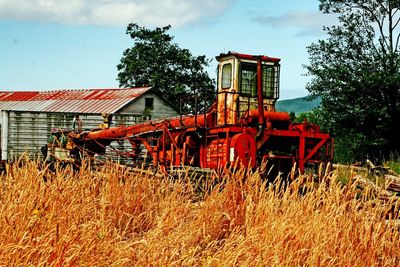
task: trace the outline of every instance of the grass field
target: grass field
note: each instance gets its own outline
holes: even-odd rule
[[[396,223],[399,200],[395,198],[382,201],[370,187],[361,191],[349,177],[349,185],[336,184],[336,174],[320,174],[318,184],[309,176],[297,177],[287,187],[278,182],[268,185],[260,179],[257,173],[247,173],[243,170],[227,174],[224,180],[218,184],[203,182],[203,190],[198,189],[200,183],[190,182],[186,176],[179,179],[162,179],[144,174],[131,173],[119,166],[109,165],[97,171],[90,171],[85,166],[76,174],[69,169],[60,169],[52,173],[38,163],[29,161],[9,166],[7,174],[1,175],[0,190],[0,266],[227,266],[295,266],[300,265],[323,266],[395,266],[400,264],[400,248],[399,227]]]

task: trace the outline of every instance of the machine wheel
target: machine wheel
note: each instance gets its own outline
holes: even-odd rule
[[[230,148],[230,162],[233,163],[237,161],[243,166],[254,168],[256,165],[256,145],[255,140],[253,136],[247,133],[241,133],[236,135],[231,139]]]

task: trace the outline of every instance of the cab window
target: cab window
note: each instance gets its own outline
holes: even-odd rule
[[[240,93],[244,96],[248,96],[252,97],[257,95],[257,91],[256,87],[257,79],[256,80],[257,72],[257,65],[255,64],[245,63],[241,63],[240,78]]]
[[[275,92],[274,88],[275,82],[274,84],[275,76],[275,71],[273,66],[264,66],[263,71],[262,79],[263,83],[263,96],[266,98],[274,98],[274,92]]]
[[[257,97],[257,64],[251,63],[241,63],[240,68],[240,93],[242,96],[253,97]],[[263,98],[278,98],[278,83],[279,67],[267,65],[262,65],[262,84]]]
[[[222,70],[222,89],[227,89],[231,87],[232,79],[232,64],[231,63],[223,65]]]

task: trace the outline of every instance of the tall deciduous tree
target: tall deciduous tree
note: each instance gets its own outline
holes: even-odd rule
[[[399,141],[398,126],[400,122],[400,63],[399,42],[400,0],[320,0],[320,10],[325,13],[338,13],[339,25],[324,28],[328,35],[327,40],[321,40],[308,46],[310,62],[306,67],[309,73],[313,77],[307,88],[311,94],[322,98],[320,115],[322,115],[324,126],[332,131],[336,136],[337,151],[338,159],[344,161],[352,161],[369,157],[385,155],[394,151],[399,151]]]
[[[198,99],[198,107],[203,108],[205,102],[207,108],[214,99],[214,83],[205,70],[205,67],[209,66],[210,61],[204,56],[193,56],[189,50],[180,48],[177,44],[173,43],[173,37],[166,32],[172,27],[168,26],[151,30],[133,23],[128,25],[126,33],[131,36],[134,42],[134,46],[124,51],[123,56],[117,67],[119,72],[117,79],[121,87],[152,86],[154,90],[164,97],[177,107],[179,107],[179,99],[187,99],[182,101],[184,111],[193,111],[194,105],[194,98],[188,96],[196,94],[200,96]]]

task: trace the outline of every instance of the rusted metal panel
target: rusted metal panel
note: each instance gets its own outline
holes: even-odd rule
[[[0,101],[25,101],[29,100],[33,98],[39,94],[39,92],[0,92]]]
[[[150,87],[141,87],[137,88],[105,89],[68,90],[41,91],[31,92],[0,92],[0,110],[51,112],[63,112],[86,113],[115,113],[142,95],[150,90]]]
[[[218,85],[217,110],[217,121],[219,126],[226,125],[233,125],[237,123],[237,110],[238,86],[237,75],[236,71],[238,63],[236,59],[232,58],[232,59],[227,60],[219,66],[219,80],[222,80],[223,71],[222,68],[226,65],[232,65],[230,87],[226,88],[222,88],[221,84]]]

